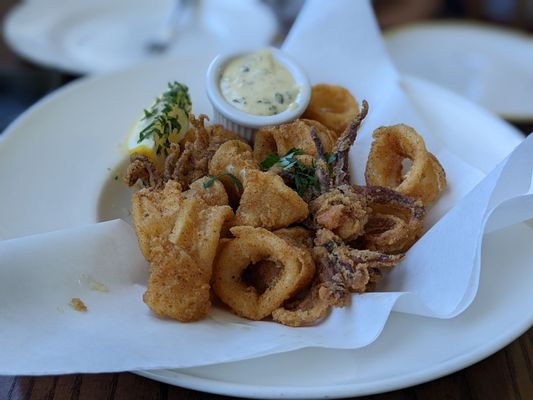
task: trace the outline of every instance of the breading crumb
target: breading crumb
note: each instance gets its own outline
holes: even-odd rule
[[[79,298],[72,298],[69,304],[70,307],[79,312],[87,312],[88,310],[86,306],[83,301]]]

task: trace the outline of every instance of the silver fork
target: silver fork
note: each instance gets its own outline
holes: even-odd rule
[[[175,40],[178,32],[185,22],[194,16],[194,10],[197,6],[197,0],[175,0],[172,9],[166,17],[159,29],[157,30],[152,39],[148,42],[146,47],[148,52],[154,54],[160,54],[166,52],[169,47]]]

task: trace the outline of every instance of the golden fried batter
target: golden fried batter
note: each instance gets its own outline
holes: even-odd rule
[[[313,260],[308,250],[293,245],[273,233],[262,228],[242,227],[232,227],[232,232],[237,238],[228,241],[223,244],[215,264],[213,279],[213,288],[218,297],[225,303],[237,314],[253,320],[260,320],[268,316],[284,302],[306,286],[312,280],[315,270]],[[254,287],[248,285],[243,279],[243,273],[249,265],[257,263],[262,260],[269,260],[282,265],[280,273],[273,285],[268,287],[261,295]]]
[[[358,112],[358,105],[356,100],[347,89],[341,86],[328,84],[318,84],[313,86],[310,103],[301,118],[305,118],[318,121],[336,133],[337,137],[341,135],[351,122]]]
[[[364,227],[368,219],[368,214],[370,210],[367,205],[367,200],[365,195],[352,190],[352,187],[348,185],[342,185],[321,195],[310,203],[310,210],[312,217],[313,226],[320,228],[325,228],[333,232],[342,239],[347,241],[351,241],[362,235],[364,231]]]
[[[141,252],[147,261],[151,261],[152,257],[152,242],[154,238],[164,238],[168,237],[175,223],[178,211],[182,205],[181,185],[173,180],[167,182],[163,189],[153,189],[145,188],[135,193],[132,199],[132,219]]]
[[[376,129],[373,134],[374,138],[369,155],[365,172],[366,184],[371,185],[377,185],[391,188],[405,195],[421,199],[424,205],[428,205],[436,199],[446,186],[446,178],[444,170],[435,156],[428,151],[422,137],[411,127],[401,124]],[[406,174],[403,176],[403,161],[406,159],[412,160],[412,164]]]
[[[318,122],[316,121],[299,119],[292,122],[281,125],[263,128],[257,131],[255,140],[254,151],[254,157],[257,162],[261,162],[269,155],[273,153],[283,156],[294,148],[302,149],[305,155],[316,156],[317,150],[314,142],[311,136],[311,128],[314,127],[321,142],[325,152],[330,153],[333,149],[336,138],[336,134]]]
[[[205,127],[205,121],[209,118],[202,114],[197,118],[190,114],[190,122],[192,127],[185,135],[180,147],[176,146],[171,148],[171,153],[165,163],[165,175],[166,179],[173,179],[181,183],[184,188],[188,188],[192,182],[208,174],[208,164],[211,159],[220,145],[229,140],[241,140],[238,135],[225,129],[221,125],[216,125]]]
[[[258,263],[248,266],[244,272],[243,277],[245,283],[255,288],[261,295],[268,287],[273,286],[279,277],[282,271],[282,264],[278,262],[270,260],[261,260]],[[309,250],[313,247],[313,236],[310,231],[302,227],[293,227],[289,228],[284,228],[276,230],[272,232],[292,245]]]
[[[308,216],[309,212],[307,203],[293,190],[284,183],[283,179],[271,172],[264,172],[256,170],[246,169],[244,174],[244,189],[236,215],[234,225],[246,225],[256,227],[262,227],[271,230],[286,227],[293,223],[302,221]]]
[[[203,185],[210,179],[207,177],[203,177],[191,183],[188,191],[184,192],[184,196],[187,198],[192,198],[192,199],[200,197],[204,201],[210,206],[220,206],[229,204],[228,196],[224,187],[222,183],[218,181],[213,181],[207,188]]]
[[[217,150],[209,163],[209,176],[221,176],[220,180],[223,184],[229,196],[232,205],[238,206],[239,200],[242,194],[240,190],[231,177],[223,175],[228,173],[233,175],[237,179],[242,180],[241,172],[245,169],[259,169],[259,165],[254,159],[252,153],[252,148],[247,144],[239,140],[231,140],[222,144]]]
[[[177,214],[176,221],[171,233],[167,236],[157,236],[152,238],[150,251],[151,259],[151,272],[148,284],[148,288],[143,298],[145,302],[156,314],[173,318],[183,322],[199,320],[206,316],[211,306],[210,295],[210,281],[212,273],[212,266],[224,222],[234,216],[230,206],[210,206],[200,198],[185,198]]]
[[[371,211],[364,229],[365,231],[360,241],[366,249],[392,254],[403,253],[409,249],[423,233],[425,212],[425,208],[420,200],[405,196],[391,189],[377,186],[357,187],[357,189],[366,195],[369,207]]]
[[[272,318],[276,321],[288,326],[297,327],[315,324],[326,316],[331,306],[328,302],[320,298],[321,285],[314,285],[305,296],[303,299],[290,302],[272,312]]]

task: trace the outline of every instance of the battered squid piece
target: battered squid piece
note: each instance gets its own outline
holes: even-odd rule
[[[315,156],[318,153],[310,132],[313,127],[326,152],[331,152],[334,146],[336,137],[335,133],[331,131],[320,123],[316,121],[297,119],[296,121],[281,125],[263,128],[256,133],[254,148],[254,157],[256,161],[260,163],[272,153],[282,156],[288,153],[291,149],[296,148],[303,150],[305,155]]]
[[[328,161],[326,157],[327,153],[326,149],[322,146],[322,142],[315,129],[310,129],[310,135],[315,144],[317,150],[316,167],[316,172],[320,185],[320,190],[322,194],[337,186],[350,184],[349,165],[349,151],[356,139],[358,131],[362,123],[368,112],[368,103],[363,99],[361,112],[357,114],[336,142],[335,148],[330,160]]]
[[[357,102],[346,88],[337,85],[323,84],[319,84],[312,87],[311,100],[302,117],[321,122],[340,136],[358,112],[358,106]]]
[[[210,138],[208,150],[210,154],[214,154],[220,145],[228,141],[233,140],[237,140],[246,143],[244,139],[236,133],[226,129],[221,125],[215,124],[209,126],[206,128]]]
[[[353,186],[354,190],[366,196],[371,211],[367,222],[364,228],[364,234],[359,240],[365,248],[386,253],[393,254],[406,252],[422,235],[424,226],[425,208],[420,200],[405,196],[391,189],[378,186]]]
[[[182,207],[184,198],[198,198],[204,201],[209,206],[220,206],[228,204],[228,199],[221,182],[215,182],[208,188],[203,188],[203,182],[208,178],[202,178],[192,183],[188,191],[182,192],[180,183],[171,180],[166,183],[163,188],[145,188],[135,193],[132,198],[132,220],[136,233],[141,251],[147,261],[151,260],[150,252],[151,240],[156,237],[168,237],[176,221],[178,210]]]
[[[130,187],[136,184],[138,180],[141,180],[145,188],[160,188],[163,184],[163,180],[152,160],[145,156],[136,153],[130,154],[130,160],[124,180]]]
[[[178,162],[181,155],[181,149],[178,144],[172,143],[170,149],[169,154],[166,158],[164,163],[164,167],[163,178],[164,182],[174,179],[176,166]]]
[[[208,154],[207,150],[209,145],[209,135],[204,126],[204,121],[209,118],[204,115],[200,115],[197,119],[191,115],[190,120],[194,130],[194,141],[185,141],[182,151],[173,169],[172,179],[176,180],[182,184],[184,188],[188,188],[192,182],[206,175],[208,170]]]
[[[278,262],[270,260],[262,260],[257,263],[250,266],[244,271],[243,278],[248,285],[253,286],[261,295],[269,287],[273,286],[279,277],[282,271],[282,264]],[[277,236],[283,239],[292,245],[308,250],[311,250],[313,243],[312,233],[308,230],[302,227],[292,227],[290,228],[284,228],[276,230],[273,233]]]
[[[242,192],[230,176],[224,176],[224,174],[231,174],[238,179],[242,179],[241,173],[246,169],[251,169],[258,170],[260,165],[253,159],[252,149],[249,145],[239,140],[231,140],[222,144],[215,153],[209,163],[209,175],[214,176],[220,176],[220,180],[223,184],[229,196],[232,205],[238,206]]]
[[[190,121],[192,128],[187,132],[180,148],[176,146],[171,147],[171,151],[165,162],[165,172],[164,176],[165,180],[172,179],[181,183],[184,188],[188,188],[192,182],[208,174],[208,166],[209,162],[221,144],[229,140],[235,140],[239,138],[235,133],[228,131],[219,125],[215,125],[206,127],[205,122],[209,118],[202,114],[197,118],[191,114]]]
[[[366,250],[357,250],[348,246],[337,236],[327,229],[322,229],[317,232],[313,254],[317,271],[315,279],[311,287],[303,297],[287,303],[272,313],[273,319],[283,324],[291,326],[302,326],[311,325],[323,319],[328,313],[331,306],[342,307],[350,303],[351,293],[362,293],[373,288],[381,276],[382,269],[389,269],[396,265],[403,259],[403,255],[388,255]]]
[[[404,259],[404,255],[389,255],[374,251],[354,249],[347,245],[336,235],[325,229],[320,229],[315,239],[315,261],[318,265],[322,285],[327,290],[321,291],[320,297],[327,300],[335,306],[343,306],[349,303],[348,293],[362,293],[366,291],[369,284],[375,283],[371,279],[371,271],[376,270],[390,269]]]
[[[413,128],[403,124],[391,126],[376,129],[373,134],[374,140],[372,144],[365,172],[366,185],[375,185],[389,187],[404,195],[421,199],[426,206],[432,203],[446,187],[446,176],[443,168],[435,156],[427,150],[424,140]],[[403,163],[405,159],[411,160],[412,164],[405,175]]]
[[[308,250],[294,245],[265,229],[241,226],[230,229],[237,238],[224,242],[217,257],[213,279],[214,290],[218,297],[238,315],[254,320],[260,320],[267,317],[285,301],[307,286],[313,278],[315,270],[313,260]],[[243,273],[250,264],[255,264],[262,260],[267,260],[281,265],[279,275],[273,284],[260,293],[243,279]]]
[[[207,187],[203,186],[208,180],[209,182],[209,177],[203,177],[191,183],[188,191],[184,192],[184,197],[193,199],[200,197],[204,201],[210,206],[217,206],[228,205],[229,201],[228,196],[224,187],[222,183],[218,181],[214,181]]]
[[[337,143],[335,152],[336,158],[334,165],[334,186],[339,186],[345,184],[350,184],[349,167],[349,151],[357,136],[358,130],[362,123],[368,112],[368,104],[366,100],[362,100],[362,109],[353,120],[338,140]]]
[[[135,193],[132,199],[132,219],[141,252],[147,261],[151,261],[153,245],[154,239],[158,241],[162,238],[167,238],[171,231],[175,223],[178,211],[183,203],[181,185],[175,181],[168,181],[162,189],[150,188],[145,188]]]
[[[312,232],[307,229],[303,227],[295,226],[297,227],[284,228],[273,231],[273,233],[292,244],[293,245],[307,249],[311,249],[313,246],[313,236]]]
[[[333,232],[345,241],[353,241],[364,233],[370,210],[367,204],[367,198],[364,193],[360,193],[352,189],[351,185],[342,185],[321,195],[310,203],[310,218],[311,226],[316,229],[325,228]]]
[[[210,293],[210,283],[212,272],[212,268],[222,228],[225,222],[234,216],[230,206],[210,206],[200,198],[185,198],[178,211],[176,221],[171,233],[167,236],[159,236],[152,238],[150,251],[151,259],[151,271],[146,292],[143,297],[145,303],[158,315],[172,318],[184,322],[200,320],[206,316],[211,306]]]
[[[270,172],[264,172],[256,170],[244,169],[244,189],[236,215],[234,226],[244,225],[256,227],[261,227],[270,230],[286,227],[293,223],[300,222],[306,219],[309,213],[309,209],[307,203],[293,190],[286,185],[282,178]]]
[[[301,299],[288,302],[284,306],[277,309],[272,312],[272,316],[273,320],[288,326],[297,327],[313,325],[327,316],[331,306],[325,301],[320,298],[319,292],[321,288],[321,285],[315,283],[309,290],[305,296]]]
[[[326,157],[326,153],[319,137],[315,128],[313,127],[310,132],[312,138],[315,144],[317,151],[317,156],[315,162],[316,167],[315,169],[315,173],[318,179],[320,187],[320,193],[325,193],[330,190],[333,183],[332,180],[332,174],[327,161]]]

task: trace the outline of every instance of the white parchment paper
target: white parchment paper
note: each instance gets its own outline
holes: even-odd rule
[[[46,374],[188,367],[228,362],[307,347],[354,348],[365,346],[378,338],[392,310],[449,319],[467,308],[477,292],[481,264],[480,249],[484,231],[492,231],[533,218],[532,176],[533,164],[533,136],[526,140],[487,176],[449,148],[402,89],[400,79],[386,53],[369,2],[332,0],[327,2],[311,0],[305,6],[284,46],[306,68],[313,83],[330,82],[346,86],[360,99],[368,99],[371,110],[351,155],[355,181],[361,182],[373,130],[379,126],[400,123],[412,124],[425,138],[428,146],[439,158],[447,171],[449,188],[430,211],[428,221],[429,230],[408,253],[405,261],[391,272],[378,292],[354,296],[351,307],[335,309],[323,323],[313,327],[291,328],[267,321],[253,322],[235,316],[221,308],[214,307],[206,321],[184,324],[155,317],[142,301],[148,274],[148,266],[140,254],[131,226],[120,220],[0,242],[0,374]],[[67,305],[73,297],[81,298],[89,309],[84,314],[76,311]]]

